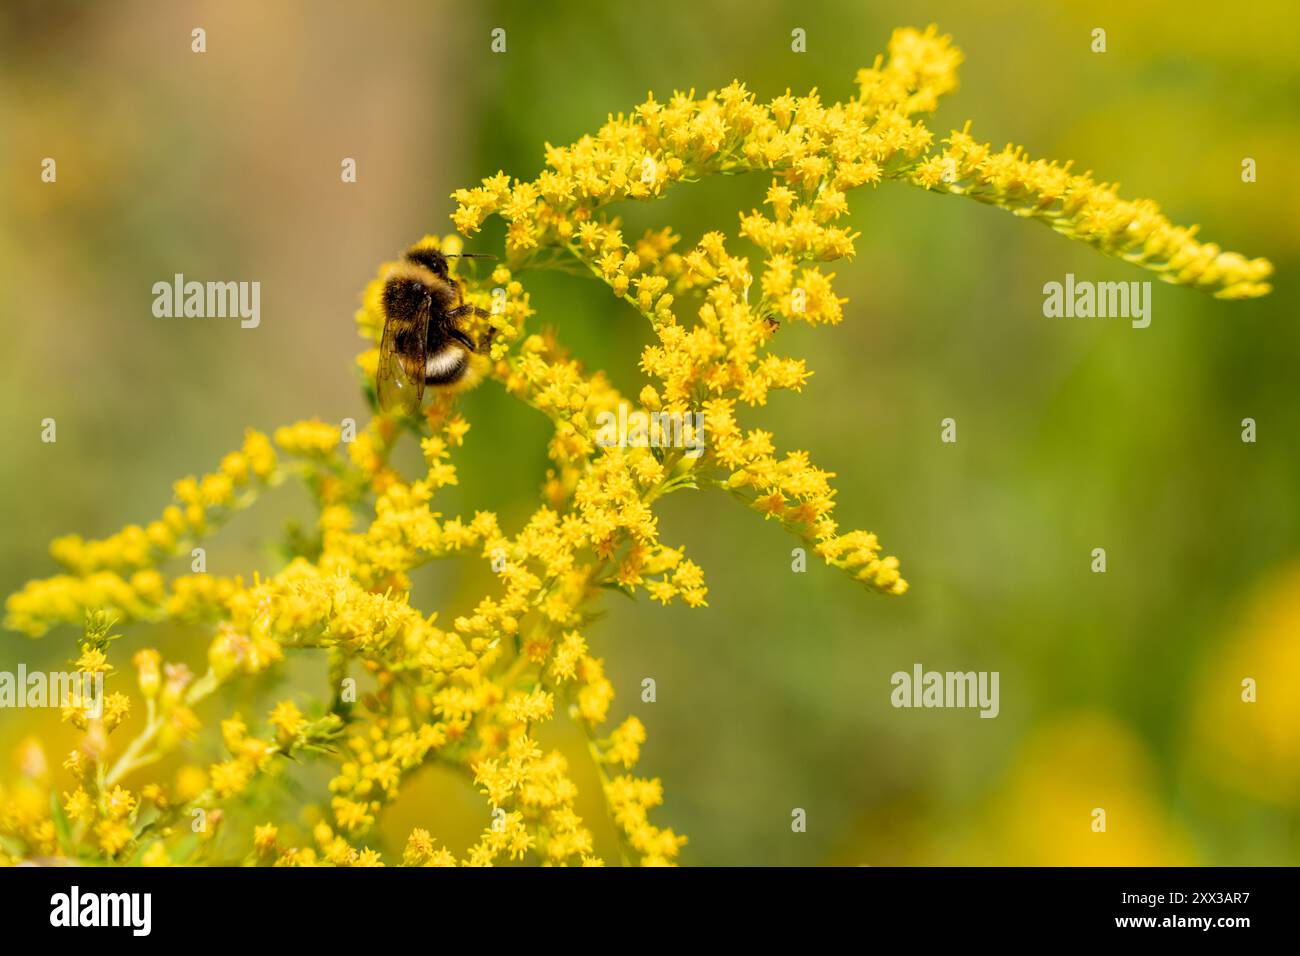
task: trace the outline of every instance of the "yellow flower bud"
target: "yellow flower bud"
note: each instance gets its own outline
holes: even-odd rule
[[[146,699],[153,699],[158,692],[161,683],[160,654],[155,649],[142,649],[132,658],[138,672],[138,686]]]

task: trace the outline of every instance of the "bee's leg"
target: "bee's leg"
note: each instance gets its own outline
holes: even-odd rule
[[[483,318],[488,318],[492,314],[480,307],[468,303],[464,303],[445,313],[449,318],[458,318],[472,315]]]
[[[454,319],[472,315],[482,318],[490,318],[491,313],[481,308],[468,303],[464,303],[446,313],[448,318]],[[480,351],[479,347],[464,333],[457,329],[453,329],[449,334],[475,352]],[[489,327],[487,335],[483,344],[486,345],[490,343],[496,332],[494,328]]]

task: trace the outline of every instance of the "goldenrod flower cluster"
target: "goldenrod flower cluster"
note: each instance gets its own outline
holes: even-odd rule
[[[517,529],[505,529],[491,510],[450,517],[434,507],[440,490],[457,482],[455,455],[471,431],[449,392],[436,392],[419,422],[378,413],[348,440],[338,425],[311,420],[247,438],[211,475],[182,479],[161,519],[97,542],[63,537],[51,549],[66,573],[30,583],[6,602],[7,625],[36,638],[58,624],[86,624],[80,667],[110,673],[110,622],[179,622],[205,629],[209,645],[187,665],[146,648],[133,656],[142,724],[134,738],[119,742],[131,699],[117,692],[98,718],[71,701],[64,717],[84,732],[56,783],[38,743],[24,744],[22,779],[0,794],[0,851],[9,862],[37,856],[148,864],[239,861],[260,865],[601,864],[595,832],[580,816],[568,757],[541,744],[540,726],[564,713],[585,732],[622,861],[673,864],[687,839],[651,820],[664,798],[661,783],[635,775],[647,727],[629,714],[608,732],[616,690],[585,638],[606,590],[703,607],[709,594],[702,569],[659,534],[656,503],[688,488],[728,492],[874,592],[901,596],[908,585],[873,533],[839,528],[832,475],[746,418],[776,390],[800,392],[811,374],[802,360],[771,351],[785,323],[835,325],[846,317],[826,263],[852,258],[856,236],[844,223],[850,189],[891,179],[996,203],[1177,281],[1235,296],[1263,294],[1269,266],[1205,246],[1166,222],[1150,203],[1120,201],[1111,188],[1010,152],[994,154],[961,131],[939,151],[921,116],[955,86],[960,53],[933,29],[896,31],[886,56],[856,76],[856,93],[840,103],[785,93],[763,105],[741,85],[646,102],[568,146],[546,148],[546,169],[532,182],[498,174],[455,194],[457,230],[469,237],[492,215],[507,222],[504,261],[454,260],[468,299],[486,312],[467,331],[492,344],[475,369],[551,422],[550,462],[536,512]],[[632,401],[569,355],[553,329],[537,328],[522,275],[549,267],[589,273],[649,323],[655,339],[640,357],[646,381]],[[290,536],[288,560],[274,573],[232,577],[162,567],[216,530],[227,516],[289,478],[301,480],[317,504],[316,526]],[[713,230],[685,249],[671,227],[625,237],[614,204],[660,197],[676,183],[744,171],[770,176],[762,210],[741,211],[736,232],[763,252],[758,264]],[[461,854],[437,843],[435,814],[394,856],[375,844],[376,824],[412,773],[433,762],[462,772],[485,799],[482,835]],[[254,680],[265,687],[292,654],[323,658],[329,681],[314,700],[285,697],[264,714],[231,713],[220,722],[219,745],[201,743],[197,704]],[[476,603],[439,617],[410,604],[411,576],[431,560],[471,554],[493,570],[496,585]],[[332,762],[328,792],[289,820],[243,822],[239,832],[215,839],[276,786],[290,760]],[[626,406],[638,412],[684,423],[678,440],[609,445],[597,440],[597,420]],[[364,292],[356,324],[368,343],[356,366],[371,398],[384,316],[380,302],[387,263]],[[412,430],[424,457],[423,473],[404,475],[389,463],[393,446]],[[422,239],[430,247],[459,253],[464,239],[458,235]]]
[[[1063,235],[1089,243],[1100,251],[1156,272],[1166,282],[1196,286],[1224,299],[1254,298],[1270,292],[1271,262],[1261,258],[1251,259],[1196,240],[1197,227],[1176,227],[1162,215],[1153,200],[1121,200],[1113,185],[1094,182],[1091,173],[1072,174],[1070,165],[1029,159],[1021,148],[1009,145],[999,152],[971,137],[969,123],[960,131],[953,131],[945,141],[947,148],[930,154],[910,175],[911,181],[926,188],[965,196],[1046,222]]]

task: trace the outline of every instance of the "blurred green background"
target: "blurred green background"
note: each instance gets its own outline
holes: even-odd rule
[[[665,499],[660,532],[705,567],[710,606],[699,611],[620,601],[590,635],[620,693],[612,716],[637,713],[650,731],[640,771],[664,778],[667,800],[655,821],[691,835],[682,861],[690,864],[1300,863],[1300,536],[1297,297],[1300,32],[1291,4],[794,3],[757,0],[643,4],[322,2],[86,3],[61,0],[0,7],[0,307],[6,342],[0,386],[0,591],[55,572],[45,544],[63,532],[100,536],[160,512],[174,478],[213,467],[249,426],[366,415],[352,370],[357,296],[378,265],[426,232],[449,232],[450,192],[499,170],[532,179],[546,143],[567,143],[646,97],[743,81],[761,98],[818,87],[826,101],[845,98],[897,26],[937,24],[965,51],[961,89],[944,101],[931,126],[940,135],[972,118],[975,136],[1088,168],[1223,246],[1276,263],[1273,295],[1233,304],[1156,282],[1152,326],[1043,318],[1041,286],[1068,273],[1097,281],[1151,278],[1004,212],[890,183],[851,195],[859,256],[836,267],[848,307],[841,327],[783,329],[777,351],[805,357],[816,374],[802,396],[780,394],[751,418],[838,475],[840,522],[876,531],[913,586],[903,599],[875,598],[818,564],[792,575],[789,538],[729,500],[700,492]],[[496,509],[509,529],[530,514],[545,468],[546,423],[489,384],[463,399],[473,428],[443,512]],[[577,355],[635,395],[645,324],[595,283],[549,274],[530,281],[538,324],[554,324]],[[660,202],[626,209],[629,230],[671,224],[688,245],[761,203],[766,177],[681,186]],[[389,850],[419,824],[461,852],[485,822],[482,802],[466,784],[429,770],[384,821]],[[1002,714],[891,709],[889,676],[918,662],[932,670],[999,670]],[[262,282],[262,324],[153,318],[151,285],[174,275]],[[288,489],[236,519],[209,548],[209,571],[229,574],[273,567],[262,542],[309,506]],[[469,560],[423,569],[416,596],[448,619],[477,598],[482,572]],[[67,629],[36,642],[0,634],[0,668],[55,666],[74,652]],[[151,643],[200,665],[203,635],[128,627],[127,651]],[[53,716],[0,712],[3,752],[32,732],[61,741]],[[556,727],[590,796],[596,781],[578,747]],[[582,809],[608,852],[612,836],[591,797]],[[58,158],[58,185],[40,183],[42,157]],[[339,183],[341,158],[357,159],[359,182]],[[304,693],[322,676],[303,666],[290,672]],[[958,420],[958,444],[939,443],[944,417]],[[208,53],[190,53],[192,27],[206,28]],[[507,53],[488,52],[493,27],[507,29]],[[658,702],[640,703],[641,678],[657,679]],[[1107,548],[1108,573],[1089,571],[1094,547]],[[1259,702],[1240,701],[1242,678],[1258,680]],[[473,248],[498,248],[500,225],[472,241]],[[44,417],[58,420],[57,444],[39,441]],[[1108,52],[1089,51],[1092,28],[1107,29]],[[1258,161],[1258,183],[1241,182],[1242,157]],[[1092,808],[1107,809],[1108,833],[1090,831]],[[792,28],[807,30],[807,53],[790,52]],[[791,809],[807,810],[807,833],[791,832]],[[1258,422],[1258,442],[1240,441],[1244,417]]]

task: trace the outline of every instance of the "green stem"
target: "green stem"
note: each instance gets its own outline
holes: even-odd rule
[[[155,713],[151,702],[149,719],[144,730],[130,744],[106,775],[100,776],[100,790],[113,786],[132,771],[156,762],[164,755],[162,751],[146,751],[166,722],[166,715]],[[184,706],[192,706],[211,694],[220,685],[215,673],[210,667],[203,677],[191,685],[184,698]]]

